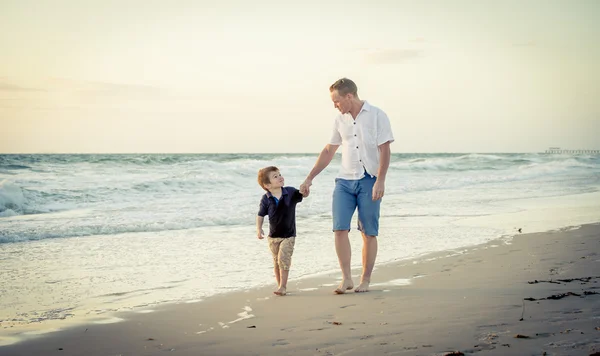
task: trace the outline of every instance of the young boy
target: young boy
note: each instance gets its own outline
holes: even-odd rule
[[[273,256],[275,277],[279,288],[273,293],[282,296],[286,295],[286,291],[287,283],[295,241],[296,232],[295,219],[295,212],[296,204],[302,201],[303,196],[296,188],[290,187],[284,187],[284,179],[277,167],[269,166],[258,171],[258,184],[268,192],[262,196],[256,221],[258,239],[264,239],[264,232],[262,228],[265,214],[269,216],[269,236],[268,234],[269,247]]]

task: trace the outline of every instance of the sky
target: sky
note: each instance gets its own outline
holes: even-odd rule
[[[600,149],[600,0],[487,1],[445,0],[295,1],[160,1],[0,0],[0,153],[318,153],[328,142],[336,113],[327,90],[335,80],[345,76],[357,82],[360,98],[384,110],[390,118],[395,139],[391,152],[541,152],[551,146],[572,149]]]

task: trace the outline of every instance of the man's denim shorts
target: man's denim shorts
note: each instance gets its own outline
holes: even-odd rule
[[[377,236],[378,234],[380,209],[381,199],[373,201],[372,196],[372,191],[376,178],[366,174],[361,180],[347,180],[339,178],[335,178],[335,188],[333,194],[332,204],[333,226],[333,230],[343,230],[350,231],[352,215],[358,206],[358,230],[369,236]]]

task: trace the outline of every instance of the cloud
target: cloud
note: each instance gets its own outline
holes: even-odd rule
[[[56,92],[68,92],[86,94],[100,94],[113,95],[128,94],[150,96],[161,96],[167,94],[169,91],[163,88],[147,85],[130,84],[96,81],[65,79],[67,78],[46,78],[38,79],[33,82],[29,82],[16,79],[0,78],[0,91],[33,91]]]
[[[513,43],[513,46],[516,47],[533,47],[537,46],[537,43],[534,41],[526,41],[528,42]]]
[[[0,78],[0,109],[27,109],[40,111],[65,110],[71,111],[76,110],[129,110],[138,111],[146,107],[161,108],[176,100],[182,100],[177,94],[163,88],[146,85],[129,84],[95,81],[75,80],[63,78],[48,78],[38,79],[32,82],[16,79],[12,80]]]
[[[4,82],[0,82],[0,91],[41,91],[41,89],[24,87]]]
[[[161,88],[148,85],[127,84],[108,82],[66,79],[62,78],[52,78],[44,81],[41,85],[51,90],[62,90],[74,92],[94,94],[100,94],[117,95],[121,94],[154,95],[161,95],[166,93],[167,91]]]
[[[423,56],[423,51],[414,49],[384,49],[382,50],[371,50],[366,53],[365,58],[367,62],[375,64],[394,64],[404,62],[410,60],[416,59]]]

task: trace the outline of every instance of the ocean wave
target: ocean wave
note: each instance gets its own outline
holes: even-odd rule
[[[20,215],[20,214],[9,208],[7,208],[3,210],[0,210],[0,218],[4,217],[8,217]]]
[[[5,180],[0,181],[0,212],[1,216],[12,216],[13,214],[17,215],[23,212],[25,207],[26,200],[20,187],[5,179]]]
[[[24,165],[16,164],[5,164],[7,165],[0,164],[0,169],[7,170],[14,170],[27,169],[31,169],[32,167]]]
[[[3,229],[0,233],[0,243],[10,243],[60,238],[68,238],[104,235],[113,235],[129,233],[149,233],[164,232],[186,230],[205,227],[219,227],[217,226],[230,227],[239,226],[248,223],[249,219],[232,219],[225,216],[221,219],[209,220],[204,219],[200,220],[192,218],[184,220],[174,221],[138,221],[128,220],[124,218],[115,217],[111,220],[97,222],[93,220],[102,220],[102,216],[88,219],[80,217],[78,222],[70,222],[66,220],[45,221],[44,226],[32,225],[30,229],[20,227],[15,224],[5,224]]]
[[[39,191],[35,190],[25,189],[11,181],[5,179],[0,182],[0,218],[8,217],[18,215],[26,215],[41,214],[72,209],[77,205],[76,201],[81,200],[76,191],[68,194],[62,194],[58,192]]]
[[[559,157],[544,157],[536,155],[512,154],[503,156],[499,155],[487,154],[445,155],[434,154],[436,155],[422,155],[415,157],[402,157],[401,159],[393,160],[390,164],[390,168],[396,170],[419,171],[475,171],[495,171],[530,168],[549,167],[547,170],[559,172],[565,169],[572,169],[576,168],[585,169],[597,169],[599,164],[598,160],[594,157],[575,157],[571,156]]]
[[[470,154],[461,155],[454,158],[457,160],[473,160],[478,161],[482,160],[495,161],[500,161],[509,160],[510,158],[506,156],[502,156],[493,154],[469,153]]]
[[[561,160],[557,160],[545,162],[536,162],[524,165],[520,165],[518,169],[525,170],[533,170],[542,171],[545,173],[554,173],[570,171],[574,169],[591,169],[598,168],[598,166],[581,160],[570,157]]]
[[[276,162],[295,161],[311,161],[313,164],[317,154],[237,154],[230,154],[18,154],[0,155],[0,168],[14,165],[13,169],[27,169],[40,164],[54,164],[58,165],[84,163],[95,165],[115,165],[122,166],[126,165],[139,166],[145,166],[162,165],[166,166],[180,164],[211,162],[222,163],[238,162],[243,164],[244,161],[251,162],[278,161]]]
[[[17,165],[23,167],[7,173],[0,172],[0,243],[54,238],[168,231],[218,226],[253,225],[260,196],[264,193],[256,183],[257,170],[267,165],[276,165],[281,169],[288,185],[298,187],[315,162],[317,155],[257,154],[233,154],[145,155],[0,155],[0,166]],[[600,157],[532,154],[394,154],[386,182],[386,199],[402,201],[407,194],[444,207],[454,205],[463,197],[482,194],[493,203],[507,196],[513,198],[581,191],[600,185]],[[337,154],[334,160],[315,181],[313,193],[296,214],[301,219],[329,213],[334,179],[340,167],[340,158]],[[449,201],[447,205],[440,204],[439,199]]]
[[[467,171],[490,170],[501,170],[512,164],[511,160],[499,159],[492,156],[472,155],[466,155],[462,156],[440,157],[422,157],[403,160],[391,161],[390,168],[398,170],[441,171]]]

